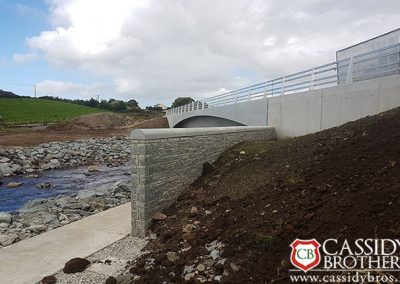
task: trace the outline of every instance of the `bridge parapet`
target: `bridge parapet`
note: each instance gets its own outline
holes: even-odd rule
[[[397,43],[392,45],[366,52],[326,64],[257,84],[228,92],[216,96],[191,103],[186,105],[171,109],[167,111],[167,117],[170,123],[170,127],[174,127],[182,121],[195,116],[208,116],[222,118],[233,121],[239,124],[250,125],[266,125],[266,119],[253,119],[247,120],[246,114],[241,114],[241,118],[237,113],[241,107],[234,107],[229,110],[234,113],[227,116],[227,111],[223,111],[230,105],[251,105],[250,102],[255,102],[265,106],[267,99],[289,94],[302,93],[309,91],[343,85],[349,85],[353,83],[394,75],[400,73],[400,44]],[[211,123],[214,121],[209,119]]]

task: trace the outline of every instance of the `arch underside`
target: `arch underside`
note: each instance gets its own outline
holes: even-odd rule
[[[239,126],[246,126],[243,124],[229,119],[213,116],[194,116],[183,120],[178,123],[173,127],[176,128],[189,128],[210,127],[218,127]]]

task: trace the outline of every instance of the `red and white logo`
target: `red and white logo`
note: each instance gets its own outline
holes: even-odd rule
[[[315,267],[320,263],[321,259],[319,248],[321,246],[315,239],[309,240],[304,240],[296,239],[290,246],[292,250],[290,258],[292,264],[296,267],[300,269],[305,272]]]

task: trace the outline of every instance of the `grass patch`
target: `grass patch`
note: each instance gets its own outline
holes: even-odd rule
[[[25,98],[14,99],[0,98],[0,114],[6,124],[43,123],[65,121],[77,116],[94,113],[103,112],[105,111],[100,109],[65,102],[48,100],[43,99]]]

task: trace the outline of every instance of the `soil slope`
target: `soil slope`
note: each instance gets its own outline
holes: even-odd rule
[[[137,283],[178,283],[185,282],[182,275],[185,266],[193,265],[200,256],[208,253],[203,247],[216,239],[225,245],[222,254],[228,260],[222,265],[213,265],[213,275],[225,273],[219,283],[289,283],[288,270],[293,268],[289,263],[290,245],[296,238],[307,239],[314,238],[322,240],[335,238],[352,240],[358,238],[399,238],[400,228],[400,108],[385,113],[366,118],[315,134],[281,141],[266,141],[240,144],[227,151],[215,164],[216,170],[200,178],[180,196],[179,200],[163,212],[169,218],[154,222],[150,230],[158,236],[146,248],[152,251],[131,267],[131,273],[141,276]],[[170,251],[178,252],[179,259],[171,262],[167,256]],[[145,261],[154,257],[155,263],[149,267]],[[198,282],[193,278],[190,282]]]

